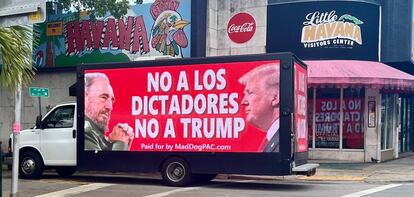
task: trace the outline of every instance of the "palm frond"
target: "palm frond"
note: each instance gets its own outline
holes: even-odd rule
[[[8,88],[14,90],[18,87],[20,81],[19,78],[21,78],[21,85],[25,86],[29,85],[35,73],[35,69],[33,66],[32,50],[33,38],[33,32],[31,27],[24,25],[19,26],[15,26],[4,28],[0,28],[0,48],[2,56],[3,64],[1,68],[0,77],[0,85]]]

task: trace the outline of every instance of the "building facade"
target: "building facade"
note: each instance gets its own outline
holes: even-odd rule
[[[309,75],[308,104],[309,159],[316,159],[354,161],[360,162],[383,161],[399,157],[400,153],[412,150],[412,89],[410,85],[413,79],[410,74],[404,73],[379,62],[387,63],[391,59],[404,60],[407,56],[396,54],[406,54],[410,47],[407,41],[411,33],[408,28],[403,28],[404,32],[396,40],[391,34],[396,33],[394,28],[389,27],[401,26],[397,19],[407,20],[411,15],[398,15],[396,9],[407,9],[395,2],[366,1],[284,1],[261,1],[239,4],[235,1],[209,1],[208,20],[217,20],[208,23],[207,56],[265,53],[291,51],[307,62]],[[223,33],[229,35],[229,20],[239,13],[248,13],[256,19],[256,31],[250,40],[243,43],[237,43],[228,36],[224,38]],[[398,79],[407,79],[407,84],[399,85]],[[394,43],[402,47],[392,47],[389,43]],[[383,72],[393,73],[384,77]],[[338,28],[342,23],[343,29]],[[378,78],[384,79],[379,83]],[[405,53],[398,53],[401,49]],[[394,80],[387,81],[388,77]],[[401,11],[406,14],[411,12]]]

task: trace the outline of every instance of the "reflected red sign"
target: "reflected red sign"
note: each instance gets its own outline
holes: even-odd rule
[[[343,148],[356,149],[360,149],[364,147],[364,130],[363,128],[364,98],[344,98],[342,104],[340,104],[340,98],[325,98],[323,99],[317,99],[316,102],[315,121],[316,125],[316,146],[322,148],[339,148],[340,118],[341,120],[340,108],[342,105],[343,117],[342,127],[343,131]]]
[[[344,114],[343,115],[343,148],[356,149],[363,149],[364,147],[364,109],[364,101],[363,97],[361,98],[344,98],[343,109]]]
[[[227,33],[229,37],[233,42],[238,43],[244,43],[250,40],[253,36],[256,30],[256,24],[255,20],[250,14],[246,13],[238,13],[231,18],[228,23],[227,29]]]

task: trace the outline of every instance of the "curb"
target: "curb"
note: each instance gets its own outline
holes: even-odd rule
[[[274,180],[272,181],[279,180],[295,180],[299,177],[301,176],[297,175],[281,176],[269,176],[251,175],[247,175],[229,174],[220,174],[218,175],[217,175],[216,179],[224,179],[229,180],[233,179],[244,180]]]
[[[247,175],[225,174],[221,174],[217,175],[216,179],[223,179],[228,180],[232,179],[245,180],[261,180],[280,181],[284,181],[288,180],[292,181],[296,180],[301,181],[364,181],[368,178],[366,176],[362,176],[342,175],[333,176],[329,175],[319,175],[309,176],[299,175],[277,176],[267,176]]]
[[[305,176],[297,178],[300,180],[311,181],[366,181],[364,180],[368,177],[364,176],[354,176],[350,175],[332,176],[327,176],[316,175],[308,177]]]

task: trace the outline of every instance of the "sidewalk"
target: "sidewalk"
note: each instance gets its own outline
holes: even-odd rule
[[[315,175],[309,177],[292,175],[294,176],[252,176],[230,175],[221,175],[220,178],[237,179],[255,179],[278,180],[290,180],[313,181],[361,181],[373,183],[378,182],[414,182],[414,153],[410,153],[398,159],[380,163],[335,163],[331,162],[327,163],[323,161],[309,161],[309,163],[319,163],[320,167],[317,170]]]

